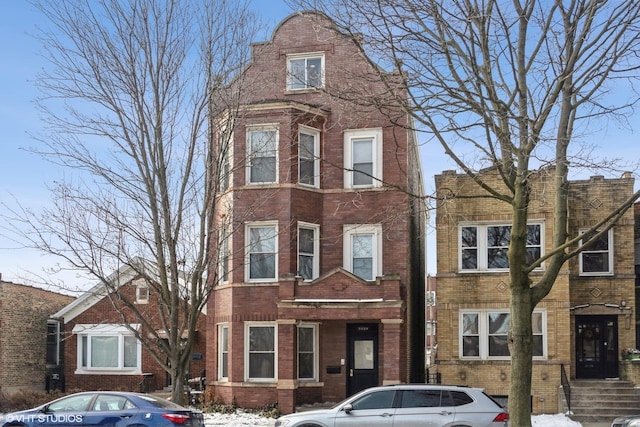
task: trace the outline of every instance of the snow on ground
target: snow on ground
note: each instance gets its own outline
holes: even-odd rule
[[[263,417],[255,414],[238,411],[234,414],[205,413],[205,421],[206,427],[222,426],[231,427],[237,427],[241,426],[246,427],[250,427],[274,426],[276,419]],[[574,421],[562,414],[555,415],[542,415],[532,416],[532,423],[533,427],[582,427],[582,424]]]

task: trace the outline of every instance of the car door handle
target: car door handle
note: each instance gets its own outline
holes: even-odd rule
[[[451,415],[452,413],[453,412],[446,411],[442,411],[438,414],[445,416]]]
[[[379,416],[384,417],[390,417],[394,415],[391,413],[384,413]]]
[[[130,414],[121,414],[120,417],[123,418],[130,418],[134,415]]]

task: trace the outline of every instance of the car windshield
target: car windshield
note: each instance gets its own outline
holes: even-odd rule
[[[170,409],[185,410],[186,408],[175,403],[164,399],[155,397],[148,395],[141,395],[140,398],[157,407],[165,409]]]

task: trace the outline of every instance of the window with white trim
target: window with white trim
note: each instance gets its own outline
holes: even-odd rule
[[[271,125],[266,126],[247,127],[247,154],[248,152],[247,182],[254,184],[269,183],[274,183],[278,182],[277,178],[278,172],[278,130],[277,126]]]
[[[218,327],[218,380],[228,380],[228,365],[229,361],[228,356],[229,356],[228,349],[228,333],[229,329],[227,324],[219,324]]]
[[[382,178],[382,128],[352,130],[344,132],[344,151],[345,167],[344,174],[345,188],[358,188],[377,187],[381,186]]]
[[[489,310],[462,310],[460,314],[460,357],[472,359],[510,359],[507,339],[510,317],[509,311]],[[533,358],[546,358],[546,313],[543,309],[532,313],[533,337]]]
[[[277,223],[273,222],[268,222],[264,223],[250,223],[246,225],[245,234],[245,245],[247,252],[245,266],[245,276],[248,281],[267,281],[276,280],[278,272],[277,263],[278,254],[277,243],[278,232]]]
[[[277,335],[277,326],[273,323],[246,323],[245,328],[245,376],[247,381],[275,381],[277,372],[277,355],[276,351]]]
[[[318,381],[318,364],[317,343],[318,339],[317,334],[317,325],[313,324],[302,324],[297,327],[298,335],[298,380]]]
[[[219,284],[228,283],[229,279],[230,257],[230,245],[231,235],[229,232],[229,226],[225,223],[218,232],[219,238]]]
[[[298,137],[298,183],[314,187],[319,187],[319,176],[320,132],[312,128],[300,126]]]
[[[507,254],[510,239],[511,225],[497,224],[461,224],[459,228],[459,271],[505,271],[509,269]],[[542,256],[544,245],[543,223],[528,223],[527,228],[527,265],[531,264]]]
[[[363,225],[353,224],[353,225],[343,225],[343,257],[344,269],[365,280],[373,280],[382,273],[382,229],[381,225]]]
[[[314,53],[296,54],[287,56],[287,90],[304,90],[324,87],[324,74],[325,60],[323,51]]]
[[[131,374],[139,374],[141,370],[141,344],[130,329],[122,325],[110,324],[77,324],[73,329],[73,333],[77,335],[77,373],[101,373],[110,374],[116,372]],[[132,324],[133,329],[139,329],[140,324]]]
[[[585,276],[608,275],[613,274],[613,229],[610,229],[597,238],[595,242],[585,247],[579,255],[579,261],[580,275]],[[586,230],[579,230],[583,237],[580,241],[580,247],[595,235],[597,231],[585,234]]]
[[[47,321],[46,353],[46,366],[59,366],[60,362],[60,321],[52,319]]]
[[[149,304],[150,292],[148,283],[143,279],[139,279],[134,282],[136,289],[136,304]]]
[[[298,274],[306,280],[313,280],[319,276],[319,225],[300,222],[298,224]]]

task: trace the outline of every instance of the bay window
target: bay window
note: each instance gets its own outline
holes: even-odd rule
[[[119,372],[124,373],[136,374],[141,372],[141,344],[130,329],[121,325],[99,324],[78,324],[73,329],[73,333],[77,335],[77,373],[98,373],[102,371],[109,373]],[[139,324],[129,325],[138,330]]]

